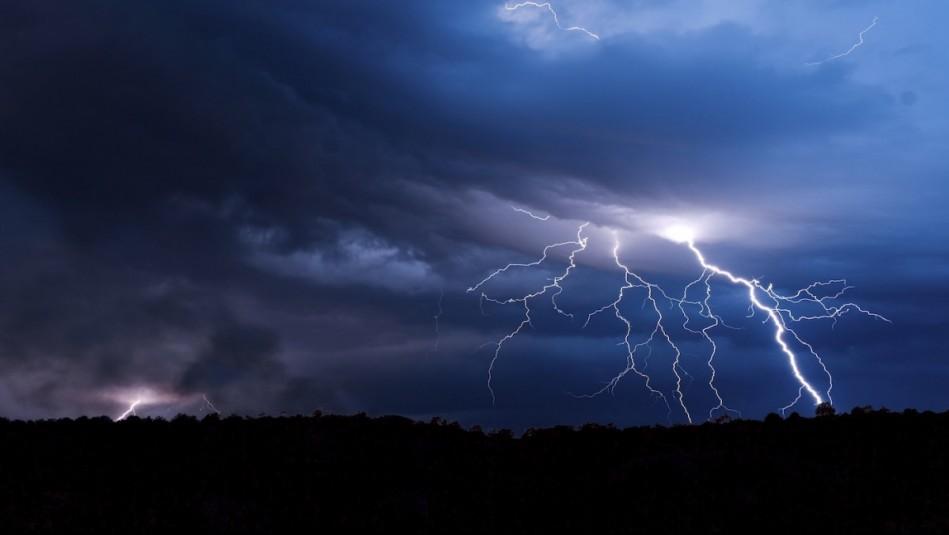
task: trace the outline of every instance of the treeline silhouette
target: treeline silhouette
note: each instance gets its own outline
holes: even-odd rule
[[[56,532],[135,533],[186,529],[209,533],[255,532],[526,533],[868,533],[949,533],[949,413],[857,409],[839,416],[825,406],[815,418],[769,416],[763,421],[735,420],[694,426],[619,428],[600,425],[531,429],[518,438],[508,431],[485,432],[438,419],[423,423],[392,416],[380,417],[323,415],[255,418],[178,416],[171,420],[130,418],[116,423],[105,417],[36,421],[0,420],[0,533]]]

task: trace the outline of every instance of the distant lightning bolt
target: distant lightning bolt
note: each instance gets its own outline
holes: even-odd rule
[[[473,286],[467,289],[468,293],[475,292],[497,276],[515,267],[522,267],[527,268],[539,266],[546,261],[550,253],[554,249],[570,245],[575,246],[569,253],[567,266],[562,273],[554,277],[550,282],[534,292],[518,297],[503,299],[497,299],[490,297],[482,290],[480,298],[481,303],[487,301],[502,305],[520,303],[524,310],[523,320],[510,332],[494,343],[495,350],[489,366],[487,383],[493,405],[496,401],[496,396],[493,387],[493,375],[494,367],[504,345],[516,336],[527,326],[532,326],[530,300],[545,294],[552,289],[556,289],[551,296],[551,303],[555,310],[562,315],[573,318],[572,314],[567,313],[560,309],[556,302],[556,297],[564,290],[559,284],[565,280],[576,267],[575,259],[577,254],[586,249],[588,239],[582,235],[585,228],[589,223],[583,223],[578,227],[575,241],[561,242],[545,246],[541,258],[533,262],[527,263],[512,263],[497,269]]]
[[[132,415],[136,415],[136,409],[139,405],[143,403],[143,399],[137,399],[132,401],[128,409],[116,418],[115,421],[120,421]]]
[[[203,406],[198,410],[222,414],[205,393],[178,393],[171,391],[163,390],[152,387],[139,387],[130,391],[126,390],[104,394],[113,400],[128,404],[127,409],[114,419],[117,421],[123,420],[133,415],[137,415],[137,410],[145,406],[163,406],[176,405],[182,408],[194,410],[195,404],[203,402]]]
[[[210,400],[205,393],[204,395],[203,393],[202,398],[206,405],[206,407],[215,413],[219,415],[221,414],[220,412]]]
[[[858,35],[858,41],[852,45],[849,49],[844,52],[837,54],[820,61],[814,62],[808,62],[804,64],[807,66],[816,66],[831,61],[850,55],[851,53],[864,44],[864,35],[872,29],[878,23],[878,17],[875,16],[870,25],[863,30]]]
[[[512,5],[504,5],[505,9],[509,11],[515,11],[524,7],[531,7],[545,9],[551,14],[554,22],[558,29],[565,31],[579,31],[584,33],[595,40],[600,40],[600,37],[596,34],[583,27],[577,26],[564,27],[560,21],[557,13],[549,2],[540,3],[528,1],[526,2],[522,2]]]
[[[541,217],[536,215],[530,211],[526,209],[517,207],[512,205],[511,208],[516,212],[521,213],[527,215],[532,218],[541,221],[546,221],[550,219],[550,215],[549,214],[545,216]]]

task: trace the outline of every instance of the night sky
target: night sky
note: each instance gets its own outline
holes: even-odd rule
[[[892,324],[857,314],[801,326],[799,332],[820,352],[833,375],[835,406],[949,409],[949,230],[946,143],[949,133],[949,34],[944,29],[949,9],[942,1],[804,0],[562,0],[554,3],[563,26],[581,25],[601,38],[559,29],[543,8],[507,11],[499,1],[122,1],[4,2],[0,17],[0,416],[23,418],[121,414],[135,398],[144,417],[207,412],[204,395],[223,413],[369,412],[443,418],[492,427],[614,422],[621,425],[679,422],[633,375],[594,400],[575,397],[601,389],[626,364],[622,322],[606,313],[582,328],[584,316],[614,299],[623,277],[610,255],[615,230],[627,265],[674,293],[702,272],[686,247],[656,236],[668,224],[688,225],[711,262],[790,292],[816,280],[847,278],[849,299],[890,319]],[[761,316],[748,319],[744,294],[719,281],[719,313],[736,328],[716,329],[718,386],[728,403],[748,417],[761,417],[793,400],[798,387]],[[557,301],[574,319],[555,313],[547,297],[537,298],[534,324],[506,345],[494,368],[495,405],[486,386],[494,343],[522,321],[519,306],[484,303],[466,289],[503,264],[537,260],[545,244],[572,240],[585,220],[590,241]],[[536,269],[514,269],[490,283],[490,294],[499,299],[527,294],[564,269],[566,249]],[[688,371],[686,395],[700,416],[708,409],[706,344],[678,331]],[[669,392],[671,354],[660,343],[648,359],[657,387]],[[648,311],[632,293],[627,304],[637,342],[651,330]],[[848,50],[877,16],[878,22],[848,56],[809,66]],[[825,390],[825,380],[805,357],[805,371]],[[810,415],[814,405],[805,400],[794,409]],[[541,222],[512,206],[551,218]]]

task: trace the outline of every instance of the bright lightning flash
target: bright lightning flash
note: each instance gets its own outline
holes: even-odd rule
[[[677,243],[687,243],[692,242],[695,238],[695,233],[693,229],[685,225],[677,224],[671,226],[664,230],[661,234],[665,238]]]
[[[515,11],[524,7],[531,7],[545,9],[550,13],[557,28],[564,31],[578,31],[584,33],[595,40],[600,40],[599,36],[585,28],[578,26],[574,26],[564,27],[561,23],[557,13],[549,2],[538,3],[530,1],[526,1],[511,5],[504,5],[505,9],[509,11]]]
[[[116,417],[114,421],[121,421],[133,415],[137,416],[137,411],[148,406],[178,406],[178,407],[191,405],[202,402],[203,410],[217,414],[221,413],[206,394],[193,393],[189,394],[183,394],[146,387],[129,390],[124,390],[105,394],[106,398],[122,403],[127,406],[126,410]]]
[[[667,396],[653,385],[644,364],[655,342],[662,342],[674,352],[672,371],[675,378],[674,399],[689,423],[694,422],[683,392],[683,377],[691,377],[683,366],[682,352],[667,327],[673,316],[662,310],[677,308],[683,330],[701,337],[711,348],[704,362],[709,371],[708,386],[718,403],[708,411],[708,418],[712,420],[716,411],[739,412],[727,406],[715,383],[716,375],[714,360],[718,348],[710,333],[717,327],[729,327],[712,308],[712,278],[719,277],[748,291],[750,316],[757,311],[765,315],[764,323],[771,322],[774,331],[773,339],[781,353],[786,357],[792,373],[799,386],[796,398],[780,409],[782,413],[797,404],[806,392],[815,405],[832,401],[833,378],[823,360],[811,345],[800,337],[791,324],[822,319],[836,321],[847,312],[856,312],[887,322],[887,318],[867,310],[852,302],[839,302],[843,295],[851,287],[842,279],[814,283],[789,295],[779,294],[770,284],[765,285],[758,280],[741,277],[708,261],[696,244],[696,232],[686,225],[672,225],[657,232],[661,237],[687,246],[702,269],[701,274],[683,288],[681,295],[674,296],[630,269],[620,258],[620,240],[614,231],[613,262],[624,273],[624,282],[613,301],[588,314],[583,326],[587,326],[594,317],[608,310],[626,327],[622,344],[627,350],[627,366],[598,391],[578,397],[594,397],[606,392],[612,393],[623,378],[632,373],[643,379],[646,389],[665,404],[670,414],[672,409]],[[495,350],[488,369],[488,386],[493,402],[496,398],[492,385],[493,371],[504,345],[532,324],[531,300],[550,292],[553,309],[565,317],[573,318],[573,314],[564,311],[557,305],[557,298],[563,291],[561,284],[576,268],[576,255],[586,249],[588,240],[583,234],[587,222],[578,227],[575,241],[555,243],[545,247],[539,260],[528,263],[512,263],[495,270],[467,291],[477,291],[496,277],[514,268],[530,268],[542,265],[554,249],[571,246],[566,268],[538,290],[519,297],[496,299],[481,291],[480,302],[487,301],[502,305],[518,303],[524,308],[523,318],[517,326],[495,343]],[[655,321],[646,340],[634,345],[630,341],[634,323],[624,315],[621,307],[627,291],[635,288],[645,290],[644,305],[648,304]],[[827,388],[822,392],[807,379],[801,369],[795,347],[801,347],[820,366],[827,378]],[[818,309],[816,314],[796,314],[791,307],[803,305]],[[834,293],[820,296],[824,287],[841,288]],[[704,289],[699,297],[690,297],[690,291],[697,287]],[[689,326],[701,318],[707,325],[701,328]],[[646,352],[645,357],[639,358],[642,351]]]
[[[131,415],[135,415],[136,408],[143,403],[143,399],[136,399],[130,403],[128,409],[116,418],[115,421],[119,421],[125,419]]]

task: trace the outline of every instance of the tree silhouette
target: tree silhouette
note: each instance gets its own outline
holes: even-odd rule
[[[949,533],[949,461],[949,413],[858,409],[846,416],[831,417],[833,406],[820,406],[817,418],[770,414],[764,421],[744,420],[689,426],[619,428],[601,424],[536,428],[520,437],[508,430],[467,429],[442,417],[425,423],[398,416],[337,415],[270,417],[178,417],[167,420],[133,417],[116,423],[105,417],[17,422],[0,418],[0,522],[4,533],[69,532],[165,533],[197,528],[204,533],[288,532],[527,533],[671,533],[812,532],[815,526],[828,533]]]
[[[833,405],[828,402],[823,402],[816,406],[815,412],[815,416],[820,417],[830,417],[836,415],[836,410]]]

